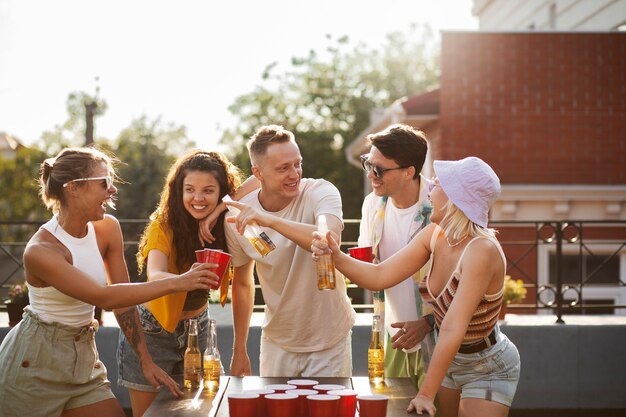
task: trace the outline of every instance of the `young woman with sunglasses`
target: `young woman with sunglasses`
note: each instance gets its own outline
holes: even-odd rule
[[[434,170],[437,177],[432,183],[429,197],[432,203],[431,224],[420,231],[406,247],[380,264],[360,262],[342,253],[329,233],[327,245],[317,233],[312,244],[313,257],[332,251],[336,268],[354,283],[371,290],[380,290],[392,286],[419,270],[430,258],[432,267],[419,286],[420,295],[433,306],[438,338],[425,378],[407,411],[435,415],[434,397],[438,397],[442,417],[462,416],[504,417],[508,414],[520,376],[520,358],[516,347],[499,329],[497,321],[502,302],[506,264],[504,255],[492,229],[487,228],[489,210],[500,193],[500,182],[494,171],[479,158],[471,157],[458,161],[434,161]]]
[[[25,310],[23,320],[4,338],[0,350],[0,416],[90,416],[125,417],[124,412],[112,393],[104,365],[98,358],[94,336],[98,325],[94,318],[94,306],[114,310],[121,329],[135,341],[135,346],[145,359],[144,373],[154,386],[164,385],[174,393],[179,392],[174,381],[151,361],[144,342],[135,305],[174,292],[198,290],[206,290],[218,280],[205,264],[198,264],[185,273],[162,280],[145,283],[130,283],[123,252],[124,242],[118,221],[106,213],[107,205],[112,207],[117,188],[112,184],[115,177],[112,158],[93,148],[66,148],[54,158],[47,159],[41,164],[40,185],[42,198],[47,207],[53,210],[54,216],[35,233],[26,246],[23,258],[26,280],[29,290],[30,305]]]

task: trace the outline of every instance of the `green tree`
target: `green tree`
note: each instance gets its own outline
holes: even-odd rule
[[[0,203],[0,221],[19,220],[39,220],[47,217],[47,210],[39,196],[38,180],[40,163],[46,158],[45,154],[36,148],[21,147],[17,150],[14,158],[4,158],[0,155]],[[32,234],[32,227],[26,226],[6,226],[0,233],[0,241],[22,241],[27,236]]]
[[[110,148],[122,163],[118,168],[119,175],[126,182],[119,185],[116,217],[130,219],[147,219],[157,206],[162,188],[169,168],[177,156],[195,145],[187,136],[185,127],[175,125],[171,123],[165,124],[159,118],[151,121],[145,115],[131,122],[130,126],[122,131]]]
[[[103,115],[106,111],[109,105],[104,100],[81,91],[77,91],[69,94],[66,102],[66,109],[68,113],[68,118],[64,123],[55,126],[52,130],[44,132],[41,137],[42,147],[51,155],[57,154],[62,148],[70,146],[84,146],[85,142],[85,104],[95,102],[97,106],[94,118]],[[94,141],[98,143],[105,140],[102,137]]]
[[[268,64],[263,74],[263,83],[250,93],[237,98],[229,109],[239,120],[237,127],[225,132],[222,141],[229,146],[229,157],[244,170],[249,167],[249,158],[244,143],[260,125],[281,124],[295,133],[304,159],[304,173],[306,177],[324,178],[334,183],[341,192],[345,217],[359,217],[363,194],[353,190],[361,190],[363,182],[362,172],[345,161],[344,148],[370,124],[371,109],[387,107],[399,98],[424,91],[436,85],[438,81],[438,59],[433,35],[429,27],[413,25],[408,31],[391,33],[378,49],[361,44],[352,45],[347,37],[336,38],[327,37],[328,46],[322,53],[311,50],[307,56],[292,58],[289,68],[279,73],[277,63]]]

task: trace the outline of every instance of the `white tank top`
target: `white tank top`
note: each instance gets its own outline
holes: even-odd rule
[[[67,325],[78,327],[90,324],[94,316],[94,306],[64,294],[52,286],[44,287],[34,287],[28,284],[29,291],[30,309],[46,322],[56,322]],[[102,285],[107,285],[107,276],[103,260],[97,244],[95,230],[91,222],[87,223],[88,233],[84,238],[76,238],[67,233],[59,224],[56,215],[41,227],[55,236],[71,253],[74,267],[85,273],[95,281]]]

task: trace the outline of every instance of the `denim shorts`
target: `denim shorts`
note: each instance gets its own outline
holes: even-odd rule
[[[520,376],[520,355],[515,345],[496,326],[497,338],[496,344],[480,352],[469,354],[456,353],[441,386],[452,389],[461,390],[461,398],[474,398],[492,401],[503,404],[510,407],[512,403]]]
[[[184,353],[187,347],[189,320],[184,320],[179,322],[173,333],[166,332],[149,310],[142,305],[138,305],[138,310],[146,344],[153,361],[158,366],[171,376],[182,376],[184,369]],[[125,337],[124,333],[120,331],[117,351],[118,375],[118,385],[139,391],[158,392],[145,378],[138,357]],[[198,322],[199,341],[200,351],[204,352],[207,344],[208,324],[208,308],[196,318]]]
[[[88,325],[80,327],[69,326],[55,322],[51,323],[43,321],[27,307],[22,321],[9,332],[2,343],[0,350],[0,416],[59,416],[65,410],[81,407],[115,398],[111,390],[104,364],[99,359],[94,337],[98,327],[97,320]]]

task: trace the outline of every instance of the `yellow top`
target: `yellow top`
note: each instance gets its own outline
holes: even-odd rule
[[[165,330],[171,333],[175,330],[182,314],[187,292],[176,292],[153,300],[146,303],[147,307]],[[145,260],[147,260],[149,252],[154,249],[161,251],[168,257],[168,272],[174,274],[179,274],[182,272],[177,269],[175,262],[176,256],[175,249],[172,244],[173,240],[173,235],[171,230],[165,228],[157,221],[153,219],[145,232],[147,236],[146,242],[141,254]]]

